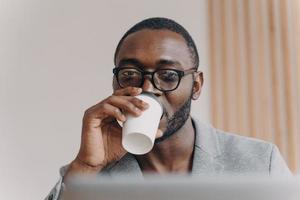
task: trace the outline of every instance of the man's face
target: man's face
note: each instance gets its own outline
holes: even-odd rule
[[[153,71],[157,69],[166,69],[186,70],[194,67],[189,50],[183,37],[177,33],[166,30],[153,30],[145,29],[131,34],[124,40],[119,50],[119,52],[116,58],[116,67],[134,67],[149,71]],[[188,117],[190,112],[190,105],[193,86],[193,73],[182,77],[180,84],[176,90],[168,92],[162,92],[156,89],[148,78],[145,78],[145,81],[142,87],[143,91],[151,92],[156,95],[165,108],[165,113],[160,122],[159,128],[164,133],[163,137],[158,139],[159,141],[171,135],[179,129],[184,124]],[[115,90],[120,88],[114,76],[113,86]]]

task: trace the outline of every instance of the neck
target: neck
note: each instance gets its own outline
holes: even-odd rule
[[[186,122],[176,133],[166,140],[160,143],[155,145],[151,152],[147,154],[140,156],[135,156],[143,172],[168,173],[176,172],[177,173],[188,173],[190,170],[191,172],[193,155],[195,136],[195,132],[190,116]]]

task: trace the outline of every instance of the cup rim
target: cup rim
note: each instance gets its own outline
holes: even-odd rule
[[[162,104],[154,94],[150,92],[144,91],[140,94],[138,95],[144,95],[149,96],[153,98],[158,102],[162,109],[162,114],[161,119],[164,114],[165,112],[164,106]]]
[[[160,121],[163,117],[165,113],[165,109],[163,105],[162,104],[158,99],[153,93],[144,91],[145,92],[143,92],[140,94],[136,96],[136,97],[140,95],[143,95],[151,97],[157,101],[155,102],[158,102],[161,107],[162,111],[162,113],[160,119]],[[116,120],[121,127],[123,127],[123,122],[120,121],[116,119]]]

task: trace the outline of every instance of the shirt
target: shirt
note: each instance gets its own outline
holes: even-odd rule
[[[219,175],[239,175],[256,174],[272,176],[291,176],[291,173],[280,153],[277,147],[272,143],[252,138],[237,135],[219,130],[213,127],[212,125],[200,122],[194,118],[192,118],[195,131],[195,138],[193,159],[191,175],[216,176]],[[118,161],[111,164],[102,170],[100,174],[116,178],[120,175],[127,175],[131,177],[143,178],[143,173],[134,155],[127,153]],[[60,169],[60,178],[58,182],[46,198],[46,200],[58,200],[65,184],[61,182],[68,166],[65,166]]]

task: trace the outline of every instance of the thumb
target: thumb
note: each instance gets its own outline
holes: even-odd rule
[[[156,138],[159,138],[163,136],[163,131],[159,129],[158,129],[156,134]]]

